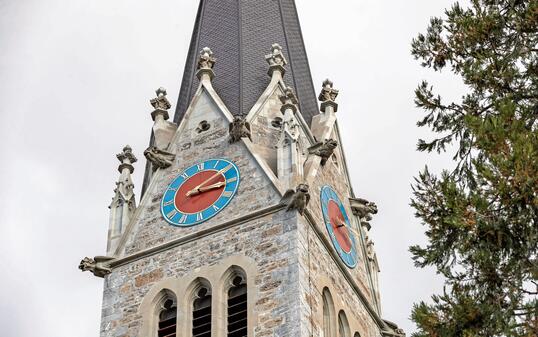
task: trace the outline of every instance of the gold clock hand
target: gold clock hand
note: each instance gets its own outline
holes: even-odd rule
[[[187,191],[186,196],[189,196],[197,192],[199,192],[199,189],[204,185],[212,180],[219,175],[224,173],[228,171],[231,167],[232,169],[232,165],[229,165],[224,168],[218,171],[213,175],[197,186],[188,192]]]
[[[196,195],[207,191],[225,186],[225,182],[220,182],[207,186],[201,187],[197,189],[192,193],[189,195]]]

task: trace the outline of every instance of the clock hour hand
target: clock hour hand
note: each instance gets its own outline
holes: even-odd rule
[[[219,175],[220,175],[228,171],[232,166],[233,165],[229,165],[224,168],[218,171],[213,175],[197,186],[188,192],[186,194],[187,197],[192,195],[195,194],[200,193],[200,188],[207,183],[211,181]]]
[[[196,195],[210,190],[219,188],[223,186],[225,186],[225,182],[219,182],[214,184],[197,188],[196,190],[189,191],[187,194],[187,196]]]

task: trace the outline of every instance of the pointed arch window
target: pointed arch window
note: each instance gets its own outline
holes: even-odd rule
[[[350,329],[346,314],[345,315],[344,311],[340,311],[338,317],[338,331],[339,329],[338,337],[350,337]]]
[[[175,299],[168,298],[165,299],[159,314],[158,332],[157,335],[159,337],[176,337],[177,315],[177,307]]]
[[[227,313],[227,337],[246,337],[247,335],[248,312],[247,293],[247,285],[244,276],[235,276],[232,281],[232,287],[228,290]]]
[[[196,294],[196,297],[193,302],[192,323],[192,337],[211,337],[212,306],[211,308],[212,301],[212,297],[209,288],[205,287],[201,287]]]
[[[334,336],[332,332],[333,331],[334,313],[334,303],[330,292],[328,288],[324,288],[322,293],[323,301],[323,337],[332,337]]]

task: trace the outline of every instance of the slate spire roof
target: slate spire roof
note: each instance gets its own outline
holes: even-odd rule
[[[264,57],[270,50],[272,44],[277,43],[281,45],[289,63],[283,81],[295,90],[303,116],[308,123],[319,112],[300,25],[294,0],[201,0],[199,7],[188,54],[175,115],[174,122],[179,123],[190,103],[198,85],[198,80],[195,75],[199,51],[205,47],[210,47],[218,61],[214,69],[216,76],[212,84],[232,113],[236,115],[246,115],[266,88],[270,79],[267,75],[268,66]]]

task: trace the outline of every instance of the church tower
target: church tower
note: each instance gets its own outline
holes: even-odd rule
[[[338,89],[329,79],[318,86],[318,96],[313,85],[294,0],[201,0],[198,11],[178,101],[172,119],[166,90],[160,87],[151,101],[151,141],[144,153],[146,164],[141,199],[136,206],[131,177],[137,159],[127,145],[118,156],[120,174],[110,208],[110,225],[106,255],[82,260],[79,268],[105,279],[100,337],[373,337],[406,335],[396,325],[382,318],[377,278],[379,266],[369,233],[372,214],[378,213],[375,204],[355,195],[351,186],[336,115],[347,110],[337,104]]]

